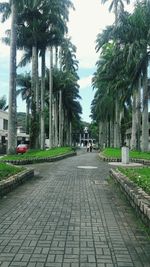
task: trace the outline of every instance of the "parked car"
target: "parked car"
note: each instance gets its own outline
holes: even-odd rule
[[[16,152],[19,153],[23,154],[23,153],[27,152],[28,148],[28,145],[26,144],[19,144],[16,149]]]

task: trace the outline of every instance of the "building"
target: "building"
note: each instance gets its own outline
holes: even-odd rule
[[[95,139],[93,139],[90,135],[89,130],[88,132],[88,127],[85,127],[83,133],[80,133],[79,138],[79,143],[81,147],[87,146],[88,143],[92,143],[91,144],[95,143]]]
[[[7,149],[8,132],[8,112],[0,110],[0,154],[2,154],[6,153]],[[17,128],[17,144],[22,143],[29,143],[29,135],[28,135],[22,131],[22,127],[20,126],[18,127]]]

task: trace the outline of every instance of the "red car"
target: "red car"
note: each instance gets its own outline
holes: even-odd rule
[[[27,152],[28,148],[28,145],[26,144],[19,144],[16,149],[16,152],[19,153],[23,154],[23,153]]]

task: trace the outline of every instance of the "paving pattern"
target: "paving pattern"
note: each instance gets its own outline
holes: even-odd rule
[[[33,165],[36,171],[36,177],[27,182],[16,189],[0,200],[0,267],[20,267],[24,266],[31,267],[128,267],[150,267],[150,240],[139,224],[137,219],[128,204],[120,194],[116,192],[113,184],[108,181],[110,166],[105,162],[99,160],[97,153],[81,153],[77,156],[52,163],[45,163]]]

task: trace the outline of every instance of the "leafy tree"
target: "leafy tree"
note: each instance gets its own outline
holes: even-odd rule
[[[6,103],[6,96],[2,96],[0,99],[0,110],[3,110],[4,111],[8,109],[8,105]]]

